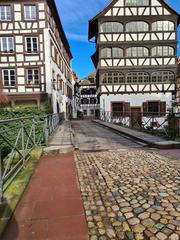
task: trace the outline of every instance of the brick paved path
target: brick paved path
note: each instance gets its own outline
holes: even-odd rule
[[[82,201],[81,199],[79,187],[76,175],[76,172],[73,155],[69,153],[68,155],[45,157],[42,158],[34,174],[26,191],[16,210],[11,222],[6,231],[3,240],[57,240],[87,240],[87,225],[85,219]]]
[[[143,239],[158,240],[176,240],[180,239],[180,162],[175,160],[170,160],[155,153],[151,153],[140,150],[135,150],[125,149],[117,151],[109,151],[98,153],[81,153],[77,154],[76,161],[84,204],[86,212],[86,217],[88,222],[89,234],[91,240],[125,239],[139,240]]]

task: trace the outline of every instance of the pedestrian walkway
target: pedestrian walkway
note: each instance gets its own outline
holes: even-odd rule
[[[61,126],[57,129],[55,133],[50,140],[48,144],[48,147],[44,149],[44,152],[47,153],[65,153],[72,152],[74,149],[73,136],[73,132],[71,128],[71,122],[66,120],[66,121],[63,122]]]
[[[4,235],[3,240],[45,240],[88,240],[88,232],[83,207],[83,203],[81,198],[79,186],[77,178],[73,154],[64,154],[66,155],[45,156],[41,159],[19,204],[10,223],[7,228]]]
[[[173,141],[169,141],[157,136],[156,136],[143,132],[128,128],[123,127],[110,123],[104,122],[100,120],[94,120],[94,122],[102,125],[118,132],[134,139],[137,141],[142,142],[146,144],[151,147],[155,147],[161,149],[165,149],[180,148],[180,142]]]

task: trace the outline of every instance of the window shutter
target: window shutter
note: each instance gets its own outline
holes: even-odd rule
[[[165,116],[166,114],[166,102],[160,102],[160,116]]]
[[[148,102],[144,102],[143,105],[143,116],[148,116]]]
[[[129,116],[130,114],[130,104],[131,103],[128,102],[124,103],[124,112],[125,116]]]

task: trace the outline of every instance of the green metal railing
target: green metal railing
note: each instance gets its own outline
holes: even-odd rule
[[[0,121],[0,201],[4,200],[3,199],[3,195],[5,191],[28,161],[30,158],[30,153],[36,146],[41,145],[47,145],[49,137],[53,134],[57,127],[63,122],[64,118],[64,114],[53,114],[42,117],[37,116],[30,117],[26,117]]]

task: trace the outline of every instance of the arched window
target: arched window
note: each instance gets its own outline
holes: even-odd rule
[[[174,31],[175,29],[175,24],[173,22],[169,21],[156,21],[158,22],[154,22],[152,25],[152,31]]]
[[[149,24],[145,22],[141,21],[133,21],[135,22],[130,22],[126,24],[126,31],[129,32],[145,32],[149,31]]]
[[[151,81],[154,82],[159,82],[163,83],[166,82],[173,82],[175,80],[175,76],[173,72],[167,71],[160,71],[158,72],[153,72],[151,76]]]
[[[128,48],[126,51],[126,56],[129,57],[145,57],[149,56],[149,52],[148,48],[142,47],[130,47],[132,48]]]
[[[104,74],[102,79],[102,83],[109,84],[114,84],[125,83],[125,81],[124,74],[122,73],[117,72],[114,72],[110,73],[106,73]]]
[[[130,74],[129,72],[126,76],[126,82],[129,83],[145,83],[150,81],[150,78],[148,73],[144,72],[131,72]]]
[[[121,48],[112,48],[112,57],[115,58],[120,58],[124,56],[123,51]]]
[[[125,0],[125,6],[149,6],[149,0]]]
[[[123,32],[123,25],[121,23],[117,22],[105,22],[101,24],[101,32],[104,33],[110,33],[115,32],[115,33],[119,32]]]
[[[174,56],[175,54],[174,48],[173,47],[165,46],[159,46],[152,48],[152,56]]]
[[[103,48],[101,51],[101,57],[104,58],[111,58],[112,56],[112,49],[110,48]]]
[[[101,50],[101,57],[104,58],[120,58],[124,56],[123,51],[123,49],[114,47],[115,48],[105,48]]]

